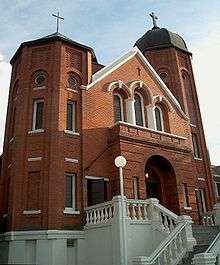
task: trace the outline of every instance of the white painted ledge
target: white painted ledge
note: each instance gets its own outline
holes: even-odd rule
[[[40,214],[41,212],[41,210],[24,210],[23,213],[25,215],[31,215]]]
[[[68,87],[66,87],[66,90],[71,92],[78,93],[79,93],[79,91],[74,89],[72,89]]]
[[[79,215],[80,213],[80,211],[77,211],[73,209],[69,208],[65,208],[63,212],[64,214],[75,215]]]
[[[184,207],[184,210],[192,210],[192,207]]]
[[[41,90],[46,89],[46,86],[41,86],[37,87],[33,87],[33,90]]]
[[[76,163],[76,164],[79,163],[78,159],[68,158],[67,157],[63,160],[65,160],[65,162]]]
[[[204,159],[200,158],[194,157],[194,160],[201,161]]]
[[[45,131],[44,129],[38,129],[36,130],[28,131],[28,134],[34,134],[46,132]]]
[[[198,177],[198,180],[201,181],[205,181],[205,178]]]
[[[28,158],[28,162],[30,162],[41,161],[42,159],[42,157],[30,157],[32,158]]]
[[[68,130],[64,130],[64,133],[71,135],[77,136],[81,135],[77,132],[76,132]]]

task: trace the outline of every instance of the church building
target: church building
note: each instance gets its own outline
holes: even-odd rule
[[[86,254],[98,245],[99,238],[107,236],[103,231],[87,238],[87,234],[100,228],[103,220],[109,219],[113,217],[111,202],[120,195],[120,184],[119,171],[114,162],[117,156],[124,156],[127,162],[123,170],[124,192],[127,202],[127,211],[138,211],[139,217],[145,213],[143,205],[152,198],[158,199],[161,206],[176,215],[189,215],[196,224],[202,224],[204,213],[212,209],[216,200],[208,155],[191,61],[192,54],[181,36],[157,25],[155,15],[151,14],[153,21],[153,27],[137,40],[128,52],[106,66],[99,63],[93,48],[76,42],[58,32],[38,39],[22,43],[11,60],[12,70],[7,113],[3,153],[1,159],[0,192],[0,263],[26,264],[104,265],[109,263],[94,261]],[[102,253],[110,249],[113,254],[115,242],[121,240],[111,239]],[[112,261],[110,265],[142,264],[129,262],[129,257],[120,263]],[[90,215],[98,204],[101,208]],[[134,256],[138,256],[141,252],[129,252]],[[94,224],[93,230],[89,228],[90,221]],[[168,220],[168,225],[172,225],[172,221]],[[136,201],[132,207],[129,203]],[[122,249],[123,241],[118,249]]]

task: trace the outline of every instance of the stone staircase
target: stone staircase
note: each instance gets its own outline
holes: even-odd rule
[[[220,231],[219,227],[217,226],[207,226],[197,225],[193,225],[192,227],[193,235],[197,242],[197,244],[192,252],[189,252],[187,256],[183,258],[181,263],[178,264],[180,265],[191,265],[192,263],[192,259],[194,256],[196,254],[205,252]]]

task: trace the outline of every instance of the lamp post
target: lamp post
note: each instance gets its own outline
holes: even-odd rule
[[[123,173],[123,166],[124,168],[127,162],[125,158],[126,157],[121,156],[117,156],[115,159],[115,163],[116,167],[120,168],[119,169],[120,185],[120,194],[123,198],[124,196],[124,188]]]

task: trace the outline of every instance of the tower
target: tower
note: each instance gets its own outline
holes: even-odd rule
[[[210,208],[215,200],[213,189],[209,158],[205,138],[202,122],[198,99],[195,83],[191,60],[192,54],[188,49],[186,44],[183,38],[177,34],[170,31],[165,28],[160,28],[156,22],[157,17],[153,13],[149,15],[153,18],[153,28],[145,33],[141,38],[136,41],[135,46],[137,46],[148,60],[169,89],[178,101],[186,114],[190,119],[190,123],[194,153],[192,159],[193,166],[192,173],[197,179],[198,189],[195,190],[197,197],[197,202],[200,213]]]

